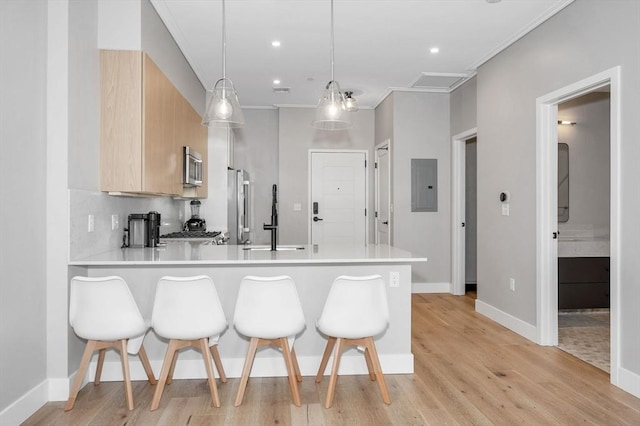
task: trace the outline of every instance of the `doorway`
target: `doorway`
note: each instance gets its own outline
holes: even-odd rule
[[[558,304],[558,347],[563,350],[609,373],[610,339],[610,295],[609,274],[610,252],[610,139],[610,87],[606,86],[559,104],[558,106],[558,135]]]
[[[390,141],[389,139],[375,147],[375,173],[374,182],[375,188],[374,192],[375,196],[375,243],[392,245],[392,221],[391,184],[391,162]]]
[[[313,244],[341,244],[366,245],[368,241],[366,229],[367,217],[367,196],[366,173],[367,151],[336,150],[309,150],[310,195],[309,240]]]
[[[467,218],[466,199],[466,184],[467,162],[466,158],[467,148],[467,141],[477,140],[477,129],[473,128],[452,137],[452,243],[452,253],[451,274],[452,280],[451,293],[455,295],[464,295],[467,281],[466,277],[467,261],[466,244],[467,246],[466,225]]]
[[[536,103],[537,119],[536,160],[536,198],[537,318],[538,343],[542,345],[556,346],[558,342],[558,212],[558,105],[610,85],[610,130],[609,134],[610,146],[610,199],[609,203],[610,223],[610,374],[611,384],[618,385],[619,379],[619,293],[620,284],[619,245],[621,229],[620,222],[620,179],[619,175],[620,127],[619,117],[620,105],[620,67],[615,67],[550,93],[537,99]]]

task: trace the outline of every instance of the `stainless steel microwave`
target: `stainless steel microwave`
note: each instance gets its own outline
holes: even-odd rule
[[[201,186],[203,182],[203,164],[201,155],[197,152],[187,146],[183,147],[184,158],[183,185],[187,187]]]

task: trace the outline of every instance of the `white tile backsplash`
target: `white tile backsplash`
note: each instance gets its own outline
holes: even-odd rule
[[[175,200],[169,197],[153,197],[145,198],[112,196],[102,192],[72,189],[69,191],[70,249],[70,259],[74,260],[121,247],[124,230],[128,224],[128,214],[133,213],[146,213],[150,211],[158,211],[161,215],[162,224],[161,229],[161,234],[180,230],[186,218],[184,205],[190,201],[186,200]],[[119,215],[119,225],[117,230],[111,230],[111,217],[114,213]],[[88,218],[89,214],[94,215],[94,232],[88,232]]]

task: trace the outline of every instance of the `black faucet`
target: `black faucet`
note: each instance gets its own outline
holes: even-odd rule
[[[277,209],[277,185],[273,183],[272,190],[272,204],[271,223],[269,224],[264,223],[263,228],[265,230],[270,230],[271,234],[271,251],[276,251],[277,241],[278,216]]]

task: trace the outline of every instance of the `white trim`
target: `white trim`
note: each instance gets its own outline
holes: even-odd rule
[[[621,123],[620,105],[621,99],[621,67],[617,66],[540,97],[536,101],[537,120],[536,151],[536,217],[537,233],[536,238],[537,338],[537,342],[542,345],[557,345],[557,240],[551,239],[551,233],[557,230],[557,189],[555,184],[557,177],[557,158],[555,145],[557,141],[557,105],[610,84],[610,147],[611,151],[610,222],[610,256],[611,368],[611,383],[617,386],[621,386],[620,377],[620,257],[621,223],[620,218],[621,182],[620,169]]]
[[[70,389],[77,372],[74,372],[69,378],[51,379],[48,380],[48,401],[66,401],[68,398]],[[89,381],[89,377],[87,373],[81,386],[83,386]]]
[[[461,223],[466,222],[465,199],[465,195],[466,191],[465,187],[466,141],[477,136],[477,128],[470,129],[455,135],[452,138],[451,167],[451,186],[452,190],[451,203],[452,218],[451,227],[451,278],[452,282],[451,291],[453,295],[464,295],[466,282],[465,277],[465,229],[460,226]]]
[[[30,390],[0,412],[0,425],[17,425],[23,422],[49,401],[48,395],[49,385],[47,379]]]
[[[627,392],[628,392],[638,398],[640,398],[640,375],[630,371],[620,366],[618,373],[618,386]]]
[[[536,327],[516,317],[490,305],[485,302],[476,299],[475,307],[476,311],[501,325],[518,334],[533,342],[536,342],[537,335],[537,331]]]
[[[411,293],[451,293],[451,283],[446,282],[438,283],[417,283],[413,282],[411,288]]]
[[[365,208],[367,212],[367,215],[365,219],[365,246],[369,243],[370,222],[369,219],[371,213],[369,207],[369,175],[370,165],[368,156],[369,154],[368,150],[350,149],[316,149],[312,148],[308,150],[308,163],[307,167],[308,173],[308,188],[307,192],[308,196],[308,234],[307,238],[308,244],[312,244],[312,195],[312,154],[315,153],[364,153],[366,165],[365,172]]]

